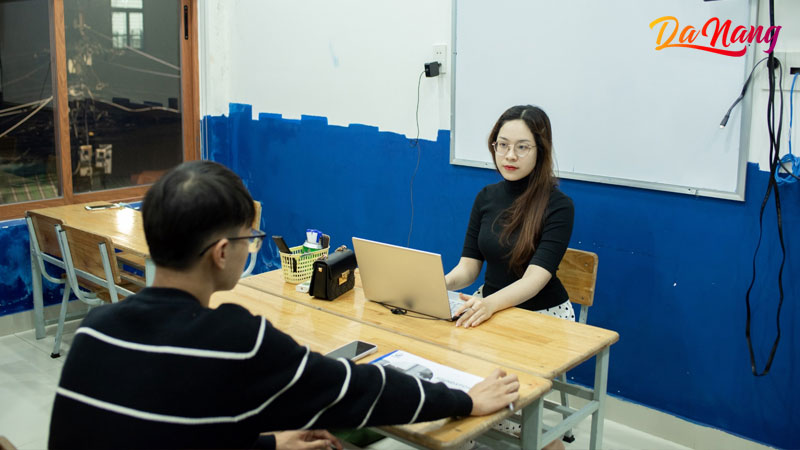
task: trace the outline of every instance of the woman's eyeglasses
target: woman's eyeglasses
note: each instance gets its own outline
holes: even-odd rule
[[[534,148],[531,144],[523,143],[510,144],[506,142],[500,142],[494,141],[492,145],[496,153],[500,155],[504,155],[513,149],[514,153],[520,158],[527,156]]]

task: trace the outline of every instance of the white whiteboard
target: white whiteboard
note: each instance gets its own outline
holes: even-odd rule
[[[720,120],[738,95],[755,57],[756,48],[752,45],[744,57],[733,57],[685,48],[655,50],[658,28],[649,29],[650,22],[664,16],[676,16],[681,27],[691,25],[698,29],[710,18],[731,19],[734,26],[751,24],[751,6],[747,0],[704,1],[700,0],[475,0],[453,0],[453,73],[451,163],[494,169],[486,142],[492,125],[506,108],[519,104],[534,104],[545,110],[551,119],[557,176],[578,179],[723,198],[743,200],[746,152],[740,149],[742,103],[737,106],[724,130],[719,127]]]

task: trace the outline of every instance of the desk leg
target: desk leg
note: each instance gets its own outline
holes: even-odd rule
[[[595,379],[594,383],[593,400],[598,402],[598,409],[592,414],[592,429],[590,439],[590,450],[599,450],[602,446],[605,407],[607,384],[610,347],[605,347],[596,357]]]
[[[539,450],[545,444],[541,442],[542,434],[542,426],[544,394],[533,403],[527,406],[522,410],[521,435],[521,448],[524,450]]]
[[[43,296],[42,277],[41,270],[34,254],[33,243],[29,243],[29,247],[31,263],[33,299],[35,334],[36,339],[43,339],[45,336],[45,332],[43,306]]]
[[[145,282],[147,287],[152,286],[154,280],[155,272],[155,266],[153,261],[149,256],[145,262]]]

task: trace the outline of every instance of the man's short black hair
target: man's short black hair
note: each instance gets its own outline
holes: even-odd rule
[[[211,243],[211,239],[218,233],[248,225],[253,222],[255,214],[253,199],[239,177],[223,165],[209,161],[190,161],[182,164],[168,172],[149,189],[143,202],[142,211],[144,229],[151,256],[156,265],[181,270],[189,268],[195,263],[204,247]]]

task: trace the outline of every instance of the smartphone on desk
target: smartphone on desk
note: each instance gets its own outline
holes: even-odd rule
[[[342,357],[354,361],[358,360],[377,351],[377,346],[368,342],[360,341],[353,341],[326,354],[326,356],[333,358],[338,358]]]
[[[89,205],[85,206],[85,209],[90,211],[99,210],[109,209],[118,207],[118,205],[112,204],[99,204],[95,205]]]

